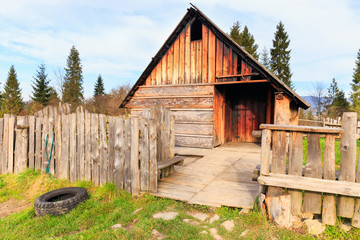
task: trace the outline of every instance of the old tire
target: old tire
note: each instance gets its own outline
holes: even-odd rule
[[[86,200],[88,197],[87,191],[83,188],[77,187],[69,187],[67,188],[63,188],[48,192],[42,195],[35,200],[34,207],[35,212],[37,216],[52,215],[54,216],[61,215],[70,211],[74,208],[80,203]]]

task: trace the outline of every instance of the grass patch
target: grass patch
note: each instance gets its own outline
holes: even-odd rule
[[[0,193],[3,202],[11,198],[19,199],[33,203],[35,198],[46,192],[63,187],[77,186],[86,188],[89,194],[89,199],[67,214],[60,216],[51,216],[39,217],[35,216],[33,206],[21,211],[0,219],[0,239],[48,239],[52,238],[63,239],[153,239],[151,232],[155,229],[165,235],[166,239],[211,239],[210,228],[216,228],[221,236],[225,239],[238,239],[241,233],[248,229],[245,239],[269,239],[273,238],[282,239],[317,239],[312,236],[306,235],[303,229],[286,230],[277,227],[263,214],[256,208],[247,214],[239,215],[240,209],[223,207],[216,209],[199,205],[188,205],[182,202],[160,198],[145,194],[139,197],[134,197],[124,191],[117,190],[113,184],[107,184],[102,187],[94,187],[91,183],[83,181],[74,183],[56,179],[48,175],[44,175],[34,171],[28,170],[22,173],[14,175],[0,175]],[[320,238],[336,239],[341,238],[358,238],[360,232],[356,229],[349,233],[339,232],[337,227],[328,227],[326,232]],[[202,212],[208,214],[210,218],[216,213],[221,219],[210,224],[208,221],[202,222],[190,216],[190,212]],[[175,211],[180,214],[174,219],[169,221],[152,218],[153,214],[160,211]],[[233,220],[235,224],[234,230],[230,233],[220,224],[227,220]],[[195,226],[182,221],[186,218],[190,218],[200,224]],[[114,230],[110,227],[116,224],[121,224],[124,228]],[[204,230],[209,234],[198,234]],[[141,208],[137,213],[133,215],[134,211]]]

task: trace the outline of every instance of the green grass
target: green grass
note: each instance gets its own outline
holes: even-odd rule
[[[340,139],[336,139],[335,142],[335,161],[336,169],[339,169],[340,167],[341,158],[340,147],[340,143],[341,143]],[[303,143],[304,148],[303,149],[303,165],[307,164],[306,163],[308,146],[307,138],[304,138]],[[325,138],[320,138],[321,156],[323,162],[324,154]],[[360,144],[360,140],[357,140],[357,155],[359,152]]]
[[[159,198],[146,194],[139,197],[134,197],[123,191],[118,191],[113,184],[107,184],[103,187],[94,187],[91,183],[84,181],[73,183],[56,179],[48,175],[43,175],[38,172],[28,170],[22,173],[14,175],[0,175],[0,204],[12,198],[28,202],[31,204],[29,208],[0,219],[0,239],[128,239],[153,239],[151,232],[155,229],[165,235],[167,239],[212,239],[210,234],[202,235],[198,234],[204,230],[209,232],[211,228],[216,228],[221,236],[225,239],[239,239],[240,234],[245,230],[249,230],[244,239],[344,239],[360,239],[360,230],[354,229],[348,233],[343,231],[337,226],[328,226],[324,234],[318,237],[307,235],[304,228],[288,230],[276,227],[272,222],[268,220],[266,215],[260,212],[256,207],[247,214],[239,215],[240,209],[223,207],[214,209],[206,206],[196,205],[188,205],[182,202],[167,199]],[[86,188],[89,194],[89,199],[67,214],[60,216],[54,216],[36,217],[32,205],[35,199],[45,192],[67,186],[78,186]],[[207,213],[210,217],[215,214],[220,215],[220,220],[213,223],[199,221],[190,217],[189,212],[200,212]],[[153,214],[160,211],[175,211],[180,214],[173,220],[168,221],[152,218]],[[222,221],[233,219],[236,225],[233,231],[229,232],[221,226]],[[200,226],[193,226],[183,221],[186,217],[199,222]],[[127,228],[114,230],[110,227],[118,223]],[[137,214],[131,214],[138,208],[142,208]]]
[[[310,239],[313,237],[304,234],[304,229],[297,229],[293,231],[278,228],[272,222],[267,220],[267,216],[255,208],[249,214],[239,215],[240,209],[222,207],[213,209],[209,207],[198,205],[188,205],[182,202],[160,198],[145,194],[139,197],[134,197],[123,191],[118,191],[113,184],[107,184],[103,187],[94,187],[91,183],[83,181],[74,183],[56,179],[48,175],[44,175],[34,171],[28,170],[22,173],[11,175],[0,175],[0,204],[10,199],[16,199],[28,202],[30,207],[22,211],[0,218],[0,239],[51,239],[55,238],[62,239],[152,239],[151,231],[155,229],[165,235],[167,239],[212,239],[211,234],[199,235],[202,230],[208,231],[212,228],[218,229],[218,233],[226,239],[238,239],[242,232],[249,229],[245,239],[267,239],[271,236],[280,239]],[[89,199],[67,214],[60,216],[53,216],[37,217],[34,212],[33,203],[36,198],[45,192],[67,186],[78,186],[86,188],[89,194]],[[220,215],[220,220],[213,223],[201,222],[199,226],[193,226],[182,221],[186,218],[192,218],[188,212],[206,212],[210,217],[215,214]],[[180,214],[173,220],[168,221],[152,218],[152,215],[159,211],[176,211]],[[222,222],[233,218],[235,225],[233,232],[228,232],[221,226]],[[114,230],[110,227],[119,223],[128,229],[120,229]],[[138,208],[143,208],[136,214],[131,214]]]

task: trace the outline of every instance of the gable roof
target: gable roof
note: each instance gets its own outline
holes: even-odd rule
[[[215,35],[217,37],[232,47],[234,51],[244,59],[252,68],[257,70],[261,74],[263,75],[280,89],[286,93],[295,101],[297,105],[305,109],[309,108],[310,106],[305,100],[298,95],[289,87],[272,73],[272,72],[267,69],[257,60],[253,56],[247,52],[232,39],[229,35],[224,32],[218,27],[203,13],[195,6],[191,4],[193,6],[190,7],[185,15],[157,53],[146,68],[128,94],[124,99],[119,108],[124,108],[133,96],[138,88],[144,83],[153,70],[161,60],[189,22],[195,17],[198,17],[202,23],[210,29]]]

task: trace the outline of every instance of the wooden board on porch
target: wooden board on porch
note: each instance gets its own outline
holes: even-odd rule
[[[183,201],[192,204],[198,204],[217,207],[224,206],[244,208],[252,208],[254,204],[255,199],[258,195],[259,186],[257,182],[252,182],[252,172],[260,160],[260,146],[253,144],[245,143],[247,144],[236,143],[238,144],[226,144],[218,148],[210,150],[201,150],[202,157],[195,160],[193,158],[189,164],[185,162],[184,166],[175,166],[175,172],[168,177],[160,179],[158,187],[158,192],[152,195]],[[192,156],[196,155],[200,155],[198,149],[184,148],[176,148],[176,152],[179,154]]]

